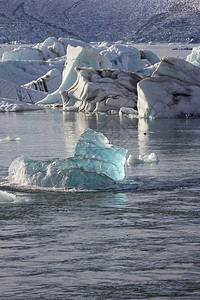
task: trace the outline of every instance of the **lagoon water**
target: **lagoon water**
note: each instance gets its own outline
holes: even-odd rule
[[[200,119],[177,119],[139,120],[117,115],[70,113],[48,109],[50,110],[19,113],[6,113],[0,115],[0,139],[7,137],[15,138],[20,137],[21,141],[6,141],[0,143],[0,260],[0,299],[6,299],[111,299],[115,300],[126,299],[200,299],[200,213],[199,209],[200,197]],[[105,134],[112,143],[126,148],[137,157],[141,154],[156,153],[160,160],[158,164],[140,164],[126,167],[126,179],[122,189],[106,191],[51,191],[12,186],[5,180],[10,163],[17,157],[23,155],[40,160],[73,156],[75,146],[80,135],[88,127]]]

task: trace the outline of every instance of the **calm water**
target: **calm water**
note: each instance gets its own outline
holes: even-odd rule
[[[200,299],[200,215],[199,211],[200,193],[200,119],[154,120],[150,121],[130,119],[126,117],[98,115],[87,115],[75,113],[63,113],[60,109],[34,112],[0,114],[0,139],[9,136],[13,138],[20,137],[21,141],[0,143],[0,181],[3,182],[8,173],[8,168],[13,159],[24,154],[31,158],[42,160],[51,158],[72,156],[77,141],[81,133],[89,127],[105,134],[112,143],[125,147],[134,155],[156,153],[161,161],[157,164],[134,165],[126,168],[127,184],[124,190],[105,192],[66,192],[17,189],[8,184],[0,186],[0,299],[7,299],[115,299]],[[13,201],[7,202],[1,197],[8,191],[13,197]]]

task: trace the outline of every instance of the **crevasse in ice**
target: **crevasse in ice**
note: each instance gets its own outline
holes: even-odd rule
[[[16,159],[12,162],[9,168],[9,180],[13,183],[24,185],[34,185],[44,187],[66,188],[69,189],[73,188],[82,189],[102,189],[111,187],[115,182],[123,179],[125,175],[124,166],[125,163],[127,150],[118,146],[113,146],[103,134],[89,129],[87,129],[80,137],[76,146],[74,157],[63,159],[54,159],[46,161],[36,161],[23,156]]]

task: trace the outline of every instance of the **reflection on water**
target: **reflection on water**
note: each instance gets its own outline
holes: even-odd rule
[[[12,160],[18,156],[24,155],[41,160],[57,157],[67,157],[73,155],[75,145],[80,135],[88,127],[105,134],[112,143],[127,148],[129,152],[137,157],[141,154],[156,153],[161,161],[157,164],[132,165],[127,167],[127,180],[135,188],[117,191],[87,192],[75,191],[67,192],[59,191],[23,190],[12,186],[0,187],[0,216],[1,228],[0,237],[1,299],[114,299],[190,299],[200,299],[199,256],[200,247],[199,240],[200,213],[199,209],[200,193],[200,126],[199,119],[147,120],[132,119],[126,116],[95,114],[64,113],[60,110],[48,110],[46,111],[6,114],[0,116],[1,139],[7,136],[22,138],[19,143],[8,142],[0,144],[0,182],[6,176],[8,167]]]

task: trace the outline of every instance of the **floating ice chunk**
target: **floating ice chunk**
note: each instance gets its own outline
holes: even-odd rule
[[[69,89],[75,82],[77,78],[77,74],[75,70],[76,67],[92,67],[97,70],[104,68],[108,68],[112,67],[110,62],[107,58],[102,55],[100,55],[98,51],[90,47],[73,47],[69,45],[67,49],[67,59],[65,68],[63,72],[63,77],[62,82],[59,88],[53,93],[49,95],[41,101],[38,103],[43,104],[52,104],[61,101],[61,97],[60,93],[64,91]]]
[[[5,191],[0,191],[0,204],[5,203],[12,203],[16,201],[16,196],[12,194]]]
[[[133,155],[130,154],[127,160],[127,163],[128,165],[135,164],[152,163],[156,163],[160,161],[159,160],[156,154],[154,153],[152,153],[148,155],[139,156],[139,158],[137,158]]]
[[[0,204],[12,203],[16,203],[21,202],[28,201],[27,198],[23,197],[20,197],[10,193],[6,191],[1,191],[0,189]]]
[[[103,134],[94,131],[88,128],[80,137],[76,146],[74,157],[63,159],[54,159],[46,161],[37,161],[24,157],[19,157],[12,162],[9,168],[9,180],[14,183],[22,185],[34,185],[44,187],[66,188],[89,189],[102,189],[110,187],[114,185],[116,181],[121,180],[125,177],[124,165],[125,163],[127,150],[118,146],[113,146]]]
[[[194,65],[198,67],[200,67],[200,46],[196,47],[194,47],[191,53],[187,56],[186,61],[187,61]]]
[[[6,61],[11,60],[13,61],[18,60],[29,60],[27,61],[36,60],[47,60],[51,58],[60,57],[65,55],[66,53],[65,49],[62,43],[57,39],[53,37],[48,37],[43,43],[39,43],[34,46],[21,46],[11,51],[5,52],[2,57],[2,61]]]
[[[0,139],[0,142],[4,142],[15,141],[20,141],[21,140],[20,137],[14,138],[10,138],[12,137],[8,136],[5,138]]]
[[[65,55],[66,54],[66,50],[63,46],[63,45],[57,38],[53,37],[49,37],[42,43],[37,44],[34,48],[40,52],[42,53],[43,59],[44,60],[46,60],[50,58],[60,57]]]
[[[134,116],[137,117],[138,115],[138,111],[132,108],[125,107],[121,107],[119,111],[119,114],[125,114],[129,115],[129,114]]]

